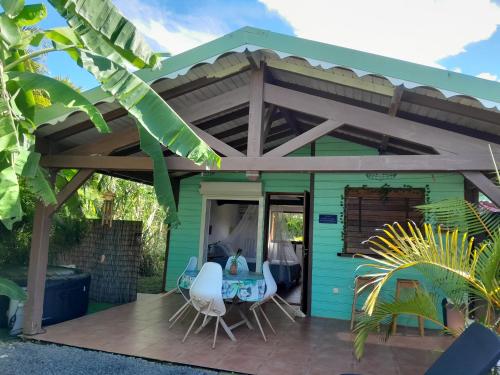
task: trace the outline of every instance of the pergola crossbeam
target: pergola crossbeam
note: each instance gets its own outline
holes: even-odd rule
[[[386,172],[403,172],[440,171],[444,172],[477,171],[491,169],[491,162],[480,155],[463,157],[439,155],[376,155],[374,156],[325,156],[281,157],[222,157],[221,167],[217,171],[225,172],[246,171],[287,172],[301,172],[305,171],[314,172],[371,172],[375,171]],[[64,168],[83,168],[111,170],[146,171],[152,171],[152,163],[150,157],[96,156],[81,156],[50,155],[42,157],[41,164],[46,167]],[[206,167],[202,165],[197,165],[188,159],[175,156],[165,157],[169,171],[206,171]]]

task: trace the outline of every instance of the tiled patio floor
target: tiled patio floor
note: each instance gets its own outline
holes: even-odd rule
[[[371,337],[362,361],[357,363],[352,353],[352,343],[353,337],[348,328],[348,322],[331,319],[313,318],[300,319],[294,324],[279,314],[275,306],[265,306],[277,331],[276,336],[269,332],[269,340],[265,344],[256,328],[252,331],[245,326],[235,328],[234,333],[238,341],[233,344],[220,328],[216,348],[212,351],[213,323],[197,335],[192,334],[183,345],[181,340],[193,316],[188,317],[169,330],[167,320],[182,303],[180,296],[140,295],[137,302],[123,305],[77,319],[48,327],[47,332],[33,337],[38,340],[98,350],[223,370],[254,374],[337,374],[353,372],[365,375],[376,374],[392,375],[397,374],[422,374],[451,342],[451,338],[434,335],[428,332],[426,338],[417,337],[414,331],[393,337],[388,344],[382,343],[377,336]],[[230,316],[225,320],[230,324],[238,318]]]

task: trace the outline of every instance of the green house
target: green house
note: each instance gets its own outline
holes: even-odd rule
[[[370,247],[363,242],[385,223],[423,219],[414,206],[453,197],[477,200],[480,191],[496,204],[500,205],[500,193],[485,173],[493,168],[488,144],[496,157],[500,157],[500,84],[466,75],[252,28],[244,28],[165,60],[160,70],[138,72],[192,127],[195,132],[222,156],[221,169],[208,169],[165,151],[165,156],[178,206],[180,225],[169,232],[165,276],[165,290],[173,289],[190,256],[198,257],[198,265],[208,260],[225,263],[229,254],[241,247],[250,267],[259,272],[263,261],[269,258],[283,295],[311,316],[350,320],[356,276],[363,273],[363,260],[353,254],[371,254]],[[151,164],[137,149],[138,140],[133,121],[98,88],[85,94],[97,103],[114,132],[111,136],[98,134],[81,114],[54,114],[36,136],[54,144],[41,160],[44,166],[54,168],[75,168],[103,173],[152,184]],[[418,275],[407,273],[398,277],[419,281]],[[389,299],[396,292],[394,285],[383,292]]]

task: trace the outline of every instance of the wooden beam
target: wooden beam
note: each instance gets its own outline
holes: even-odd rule
[[[462,173],[464,177],[472,183],[496,205],[500,208],[500,187],[498,186],[488,178],[484,174],[479,171],[475,172],[469,171],[463,171]],[[491,165],[491,161],[487,161],[490,163]]]
[[[263,157],[278,157],[287,155],[296,150],[316,140],[324,135],[329,133],[342,125],[343,123],[332,120],[327,120],[321,124],[316,126],[302,134],[291,140],[285,143],[266,153]]]
[[[236,108],[249,102],[249,86],[243,86],[222,94],[200,102],[184,107],[174,107],[174,110],[187,122],[192,122],[207,118],[217,114],[231,109]]]
[[[250,78],[249,115],[247,150],[247,155],[252,157],[257,156],[261,156],[263,151],[263,140],[264,128],[263,124],[264,108],[263,91],[264,93],[264,66],[261,66],[261,68],[257,70],[253,70]]]
[[[188,124],[194,132],[206,143],[214,150],[217,151],[223,155],[228,156],[244,156],[244,154],[225,143],[219,139],[204,131],[191,124]]]
[[[450,131],[447,131],[415,122],[395,117],[327,99],[265,83],[264,100],[269,103],[322,117],[326,119],[331,118],[353,126],[385,134],[425,145],[431,146],[441,153],[456,153],[462,151],[482,151],[487,150],[487,142]]]
[[[277,107],[271,104],[267,107],[264,117],[263,122],[264,129],[262,138],[263,138],[262,142],[265,144],[267,136],[268,136],[273,122],[275,119],[275,115],[277,108]]]
[[[377,155],[375,156],[343,156],[293,157],[222,157],[221,169],[214,169],[214,171],[264,171],[287,172],[360,172],[389,171],[393,172],[444,171],[479,171],[491,169],[491,161],[481,156],[475,157],[467,157],[435,155]],[[84,168],[108,170],[152,171],[152,163],[149,157],[94,156],[93,156],[50,155],[42,157],[41,165],[45,167],[64,168]],[[208,170],[203,166],[196,165],[188,159],[174,156],[164,158],[170,171],[201,171]]]
[[[52,142],[56,142],[61,140],[72,136],[76,134],[92,128],[95,126],[89,119],[67,128],[62,129],[45,137]],[[128,111],[121,107],[104,114],[103,113],[103,117],[106,122],[110,122],[119,118],[127,115]]]
[[[285,108],[280,108],[280,111],[283,115],[287,123],[296,135],[298,135],[302,132],[298,125],[296,120],[290,110],[289,110]]]
[[[47,211],[49,215],[50,215],[57,211],[72,195],[74,193],[91,177],[94,172],[94,169],[80,169],[73,177],[59,192],[56,197],[57,199],[57,204],[47,207]]]
[[[177,108],[178,114],[187,122],[194,122],[213,115],[239,106],[248,102],[248,85],[242,87],[184,108]],[[120,132],[115,132],[105,135],[95,142],[84,144],[65,151],[65,154],[79,155],[92,154],[108,154],[117,149],[130,146],[139,143],[139,135],[135,126],[131,128]],[[200,134],[208,134],[200,129],[196,126],[190,126]],[[217,147],[224,148],[220,143],[207,136]],[[235,155],[234,151],[226,150]],[[224,155],[230,155],[223,152]]]
[[[24,307],[23,333],[26,335],[34,335],[42,332],[42,320],[44,300],[46,272],[48,261],[49,235],[52,219],[48,208],[42,202],[36,203],[31,241],[28,272],[27,289],[28,297]]]
[[[394,117],[396,116],[400,106],[403,94],[405,90],[404,85],[398,85],[394,90],[393,96],[391,97],[391,101],[388,110],[388,115]],[[380,145],[378,149],[381,154],[385,154],[386,153],[390,137],[386,133],[382,137]]]

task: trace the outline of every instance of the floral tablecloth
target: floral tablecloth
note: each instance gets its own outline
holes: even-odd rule
[[[261,300],[264,295],[266,287],[263,275],[255,272],[243,272],[233,275],[226,271],[223,272],[222,294],[223,299],[232,299],[236,297],[241,301],[254,302]],[[179,285],[181,288],[190,289],[191,286],[199,272],[197,271],[186,271],[181,277]]]

